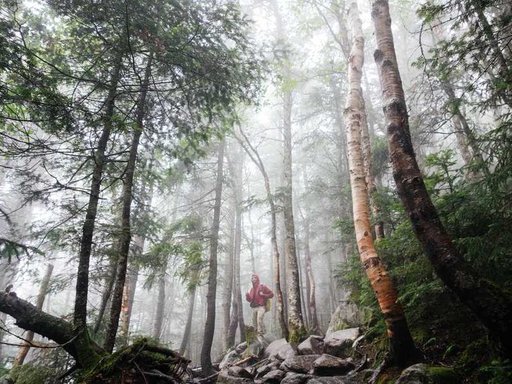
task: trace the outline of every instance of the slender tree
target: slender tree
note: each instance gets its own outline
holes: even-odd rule
[[[218,153],[215,193],[215,198],[213,218],[210,236],[210,254],[208,272],[207,308],[204,335],[201,352],[201,366],[203,375],[207,376],[214,372],[211,357],[211,353],[215,328],[216,309],[217,275],[217,258],[219,238],[220,217],[222,197],[223,175],[224,155],[225,139],[219,144]]]
[[[251,143],[244,131],[240,127],[240,134],[242,137],[238,139],[245,151],[259,170],[263,178],[266,195],[270,210],[271,220],[271,244],[273,259],[274,284],[277,301],[276,309],[282,337],[288,339],[289,333],[286,321],[283,298],[283,292],[281,286],[281,257],[277,241],[277,209],[270,185],[270,180],[264,164],[257,150]]]

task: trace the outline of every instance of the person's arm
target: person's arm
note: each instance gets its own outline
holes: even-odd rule
[[[274,295],[274,294],[270,288],[265,285],[263,285],[261,290],[260,292],[261,296],[268,299],[268,298],[272,298]]]
[[[251,291],[249,290],[246,294],[246,301],[251,302],[251,298],[252,300],[250,293]]]

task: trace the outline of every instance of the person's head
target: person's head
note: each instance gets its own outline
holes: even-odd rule
[[[256,273],[252,273],[251,280],[251,282],[255,285],[259,283],[259,277]]]

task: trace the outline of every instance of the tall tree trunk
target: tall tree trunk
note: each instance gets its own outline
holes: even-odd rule
[[[89,278],[89,265],[92,248],[93,238],[103,172],[106,160],[106,149],[113,127],[113,122],[115,101],[117,94],[117,89],[121,74],[122,60],[123,56],[121,52],[118,52],[112,73],[107,97],[105,103],[105,112],[103,118],[103,129],[96,148],[94,152],[94,166],[85,220],[82,229],[82,235],[80,243],[79,262],[77,274],[75,303],[74,310],[74,323],[78,331],[85,329],[87,320],[87,309]]]
[[[403,366],[419,357],[411,336],[402,307],[398,301],[398,296],[391,278],[380,259],[375,249],[373,241],[370,220],[368,188],[366,181],[367,172],[365,168],[362,144],[362,132],[365,121],[364,99],[362,93],[361,82],[364,59],[364,39],[356,2],[351,5],[351,13],[353,36],[353,43],[348,68],[349,90],[344,113],[345,117],[347,133],[350,170],[350,180],[353,204],[354,227],[361,260],[376,296],[381,311],[384,315],[394,363]]]
[[[208,275],[207,308],[204,335],[201,352],[201,366],[203,376],[209,376],[213,371],[213,367],[211,357],[211,353],[215,328],[216,307],[217,275],[217,258],[219,237],[220,217],[222,192],[223,178],[224,151],[225,143],[223,139],[219,145],[217,167],[217,176],[215,191],[215,199],[213,220],[210,237],[210,253]]]
[[[299,272],[295,238],[295,228],[293,210],[292,163],[292,112],[293,98],[291,89],[282,89],[283,103],[283,188],[282,195],[285,235],[284,253],[286,262],[287,298],[288,322],[288,340],[293,344],[298,343],[301,337],[305,335],[305,329],[302,312],[301,295],[299,278]],[[285,40],[285,35],[283,29],[281,16],[278,7],[277,2],[273,2],[274,12],[276,20],[277,32],[277,36],[278,40]],[[286,59],[282,71],[283,78],[287,81],[291,79],[291,69],[288,62]]]
[[[52,274],[54,267],[51,263],[47,267],[45,274],[42,280],[36,302],[36,307],[38,310],[42,310],[45,299],[48,292],[49,285]],[[25,338],[26,342],[20,348],[17,356],[14,361],[13,366],[22,365],[30,349],[30,344],[33,340],[34,336],[34,332],[29,330]]]
[[[242,146],[251,159],[258,168],[263,177],[267,200],[270,208],[271,220],[271,245],[273,257],[273,267],[274,275],[273,277],[277,304],[276,309],[281,330],[281,336],[288,340],[289,334],[287,324],[286,322],[283,299],[283,292],[281,286],[281,259],[277,239],[277,208],[275,204],[274,197],[271,190],[269,177],[263,162],[258,152],[251,144],[248,138],[241,128],[240,132],[243,138],[240,142]]]
[[[243,181],[243,167],[244,159],[240,144],[230,152],[234,154],[236,161],[230,159],[229,163],[231,171],[234,198],[235,212],[234,232],[233,257],[233,285],[232,290],[233,304],[227,340],[227,347],[231,347],[235,344],[236,332],[238,327],[240,330],[241,339],[245,340],[245,326],[243,317],[242,298],[240,278],[240,263],[242,235],[242,217],[243,191],[242,187]]]
[[[292,166],[292,142],[291,125],[292,103],[292,95],[290,91],[284,92],[284,127],[283,131],[284,137],[284,156],[283,163],[284,177],[283,200],[283,209],[285,229],[285,256],[287,269],[286,272],[288,291],[288,319],[289,341],[296,344],[305,333],[305,330],[302,313],[298,263],[297,256],[295,238],[295,229],[293,209]]]
[[[406,104],[400,76],[397,65],[392,34],[388,0],[372,1],[372,14],[377,40],[377,49],[374,55],[379,71],[383,95],[384,112],[387,124],[387,131],[394,179],[402,202],[409,217],[414,231],[439,277],[482,322],[487,328],[492,336],[499,340],[509,356],[512,355],[512,328],[509,323],[512,316],[512,301],[509,295],[476,274],[455,247],[441,222],[436,209],[427,192],[415,156],[410,136]]]
[[[136,123],[130,148],[128,160],[126,167],[122,196],[122,209],[121,232],[119,244],[118,259],[116,278],[111,304],[110,320],[107,329],[104,347],[109,353],[113,350],[118,327],[128,262],[128,257],[131,239],[131,229],[130,225],[131,215],[131,206],[133,198],[133,188],[138,149],[140,140],[144,126],[143,126],[146,109],[146,102],[149,85],[153,56],[151,52],[146,67],[143,82],[141,86],[139,98],[137,102],[136,116]]]

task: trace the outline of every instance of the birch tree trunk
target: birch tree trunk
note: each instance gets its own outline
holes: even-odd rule
[[[210,237],[210,253],[208,273],[208,287],[206,299],[207,299],[207,308],[203,342],[201,352],[201,362],[202,374],[206,377],[213,373],[213,367],[211,357],[211,352],[215,328],[216,307],[217,275],[217,259],[219,236],[220,218],[223,178],[224,151],[225,141],[223,140],[219,145],[217,167],[217,176],[215,191],[215,199],[213,220]]]
[[[378,67],[382,89],[384,109],[387,125],[387,132],[394,178],[400,198],[411,221],[413,229],[438,276],[481,321],[487,328],[492,336],[500,341],[508,356],[512,356],[512,328],[509,323],[512,316],[512,300],[509,295],[476,274],[455,247],[439,218],[437,211],[428,194],[416,160],[410,136],[405,97],[397,64],[391,28],[388,0],[377,0],[372,2],[372,14],[377,42],[377,49],[374,55]]]
[[[390,342],[392,358],[395,364],[403,366],[417,358],[418,354],[411,336],[402,307],[398,301],[398,296],[390,275],[389,275],[375,249],[373,241],[370,220],[368,188],[362,143],[362,132],[365,121],[365,112],[361,86],[362,72],[364,60],[364,40],[356,2],[351,7],[353,43],[348,67],[349,91],[344,112],[347,132],[348,151],[350,170],[350,178],[353,206],[354,225],[360,258],[369,279],[385,321]]]

